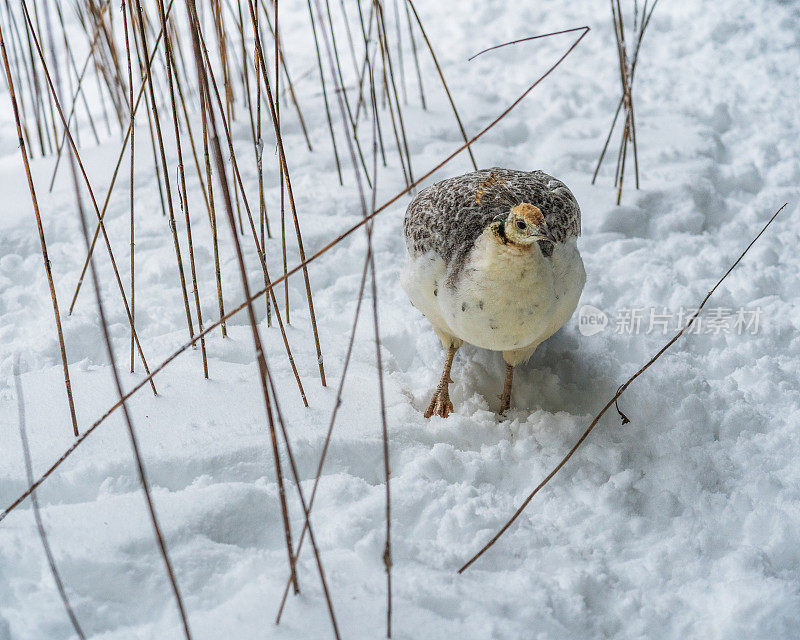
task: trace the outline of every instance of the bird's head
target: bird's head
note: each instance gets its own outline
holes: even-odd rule
[[[537,207],[528,203],[522,203],[512,207],[505,219],[500,221],[502,235],[511,243],[522,246],[529,246],[540,240],[544,240],[555,244],[555,239],[548,227],[541,210]]]

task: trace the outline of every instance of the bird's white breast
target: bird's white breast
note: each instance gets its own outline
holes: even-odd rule
[[[522,247],[500,242],[490,227],[479,238],[453,283],[448,284],[448,265],[442,258],[431,252],[410,257],[400,279],[413,304],[423,312],[440,334],[450,335],[483,348],[501,351],[511,351],[537,345],[563,326],[575,310],[585,281],[585,273],[575,239],[557,244],[551,257],[544,257],[538,246]]]

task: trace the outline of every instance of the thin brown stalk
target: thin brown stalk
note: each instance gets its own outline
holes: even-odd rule
[[[217,289],[221,331],[223,339],[227,337],[227,333],[221,277],[221,271],[219,255],[218,234],[214,198],[212,172],[208,145],[209,141],[205,101],[205,95],[200,91],[201,117],[204,148],[204,159],[208,188],[209,218],[211,230]]]
[[[466,143],[461,145],[427,172],[417,179],[416,186],[437,172],[451,160],[491,130],[566,59],[590,30],[588,26],[582,28],[583,32],[562,56],[543,74],[523,91],[510,105]],[[89,427],[83,433],[36,481],[0,513],[0,522],[24,501],[32,489],[37,489],[62,464],[72,455],[83,442],[121,406],[121,401],[113,405]],[[301,271],[303,267],[318,259],[359,229],[374,219],[408,193],[411,187],[405,187],[367,216],[344,231],[303,262],[297,265],[290,271],[290,275]],[[156,375],[162,371],[181,354],[190,349],[200,336],[196,336],[193,340],[186,342],[163,361],[146,377],[130,390],[122,399],[127,400],[142,388]],[[206,327],[202,333],[206,335],[217,328],[223,321],[232,317],[244,309],[249,304],[271,291],[281,282],[282,277],[272,282],[270,286],[258,291],[226,314],[224,318]]]
[[[37,127],[41,148],[42,156],[46,154],[44,144],[47,143],[48,152],[52,152],[52,145],[43,102],[42,91],[39,80],[39,76],[36,68],[34,51],[29,29],[25,29],[25,33],[30,64],[31,74],[33,81],[32,83]]]
[[[271,280],[269,274],[264,247],[259,244],[256,228],[250,207],[245,193],[244,186],[236,157],[232,136],[223,116],[222,124],[228,146],[228,150],[236,182],[243,195],[243,200],[252,236],[262,269],[265,287],[269,289]],[[276,316],[289,362],[296,380],[303,404],[309,406],[288,340],[283,321],[280,314],[274,293],[270,288],[270,295],[274,304]],[[205,41],[201,30],[198,27],[198,35],[201,43],[206,65],[208,70],[207,77],[211,79],[211,83],[220,113],[224,113],[224,109],[215,77],[211,66]]]
[[[364,24],[363,14],[360,3],[357,3],[359,11],[359,19],[364,46],[364,58],[362,64],[362,69],[359,81],[359,102],[356,107],[356,124],[358,124],[359,108],[361,104],[361,89],[365,77],[368,76],[373,84],[374,80],[375,59],[380,48],[376,40],[372,59],[370,63],[369,45],[372,31],[374,14],[374,4],[370,3],[369,25],[368,30],[365,29]],[[387,163],[379,111],[376,110],[373,114],[376,120],[378,140],[383,167],[387,167]]]
[[[305,521],[296,548],[296,557],[299,558],[308,528],[310,513],[313,507],[319,483],[331,440],[333,430],[339,409],[342,404],[342,393],[347,376],[353,348],[355,340],[355,336],[365,289],[367,275],[370,265],[371,248],[368,246],[361,278],[352,325],[336,395],[332,406],[331,415],[322,449],[317,466],[313,485],[307,508],[305,512]],[[289,590],[292,584],[291,576],[289,576],[286,583],[276,618],[276,624],[280,623],[287,599]]]
[[[379,40],[382,36],[383,49],[385,56],[384,70],[388,66],[389,75],[396,108],[407,166],[409,182],[414,182],[413,175],[410,152],[402,114],[402,109],[396,85],[390,48],[386,29],[385,18],[382,5],[380,0],[373,0],[377,7],[378,28]],[[391,112],[391,96],[390,98],[390,114]]]
[[[606,138],[600,155],[594,171],[591,184],[595,184],[596,179],[606,153],[617,121],[623,105],[623,98],[621,97],[618,103],[612,123]]]
[[[150,103],[158,141],[161,163],[165,179],[164,183],[169,216],[169,222],[175,251],[180,283],[188,329],[190,337],[194,337],[194,330],[189,303],[184,269],[174,212],[169,176],[169,172],[164,145],[159,116],[153,85],[153,74],[148,74],[148,84],[150,92]],[[140,0],[136,0],[139,32],[143,50],[148,51],[146,29]],[[168,34],[162,29],[166,43]]]
[[[179,190],[179,198],[181,207],[184,212],[189,255],[190,269],[198,328],[201,333],[203,329],[202,314],[198,288],[188,200],[186,185],[177,103],[173,78],[174,57],[171,40],[164,8],[163,0],[158,0],[157,4],[164,40],[167,81],[170,97],[178,164]],[[200,341],[204,375],[205,379],[209,377],[205,339],[201,336]]]
[[[406,163],[408,170],[408,183],[414,182],[414,174],[411,168],[411,154],[408,149],[408,138],[406,135],[406,129],[403,120],[403,109],[400,103],[400,98],[397,92],[397,87],[394,76],[394,66],[392,62],[391,48],[389,46],[389,39],[386,33],[386,22],[383,11],[383,6],[380,0],[373,0],[377,9],[376,14],[378,22],[378,39],[381,43],[381,48],[384,61],[383,67],[384,83],[386,83],[386,71],[387,67],[389,71],[389,81],[390,81],[394,98],[395,107],[397,110],[397,120],[400,126],[400,133],[403,139],[403,149],[405,152]],[[390,94],[389,99],[389,113],[392,114],[392,97]],[[394,116],[391,121],[394,123]]]
[[[634,27],[633,52],[629,59],[625,36],[625,30],[621,7],[619,0],[610,0],[610,5],[618,56],[618,61],[622,93],[617,108],[594,171],[592,182],[594,184],[607,152],[609,143],[617,123],[620,111],[624,108],[625,112],[622,135],[614,173],[614,185],[617,190],[617,205],[621,200],[628,144],[632,142],[636,188],[639,188],[639,171],[638,152],[632,86],[642,41],[658,0],[654,0],[648,11],[648,1],[644,3],[640,21],[638,14],[638,2],[634,6]]]
[[[275,407],[289,462],[291,472],[305,518],[305,524],[307,528],[325,599],[336,640],[340,640],[340,635],[337,620],[334,612],[332,600],[319,551],[310,521],[309,510],[302,489],[301,479],[297,469],[288,434],[278,400],[278,396],[271,373],[267,367],[267,377],[275,403]]]
[[[558,464],[545,478],[526,498],[521,505],[513,515],[483,548],[458,570],[459,574],[465,571],[493,545],[514,522],[524,510],[534,497],[570,459],[595,427],[601,418],[617,401],[634,380],[641,375],[653,364],[691,327],[711,296],[739,263],[788,203],[784,203],[771,217],[730,267],[706,295],[686,323],[654,356],[623,384],[618,389],[616,393],[595,417],[574,445]]]
[[[424,111],[427,109],[424,91],[423,80],[420,66],[416,40],[413,31],[413,26],[411,20],[411,15],[407,1],[404,5],[407,20],[409,39],[411,44],[419,90],[421,105]]]
[[[282,41],[278,40],[278,57],[286,83],[286,87],[279,92],[282,96],[288,95],[294,105],[298,118],[299,123],[305,139],[306,145],[309,151],[313,151],[313,147],[308,132],[304,117],[295,93],[294,86],[288,67]],[[268,13],[264,7],[264,0],[261,0],[261,5],[263,9],[269,31],[275,38],[275,34]]]
[[[326,0],[326,12],[328,20],[328,27],[331,40],[333,44],[334,57],[336,61],[335,70],[332,76],[334,83],[338,75],[340,88],[345,86],[344,79],[342,74],[338,48],[334,24],[331,13],[329,4]],[[344,98],[347,109],[349,126],[356,132],[356,118],[352,112],[346,92]],[[356,136],[357,149],[363,171],[369,181],[367,169],[360,143]],[[318,7],[319,18],[323,33],[326,34],[325,25],[325,21],[323,15]]]
[[[260,34],[255,29],[256,48],[264,82],[278,148],[280,162],[286,182],[286,187],[293,219],[300,257],[302,262],[306,260],[295,202],[282,139],[276,113],[260,39]],[[309,311],[317,356],[322,386],[326,386],[324,366],[312,296],[308,270],[304,267],[303,274]],[[253,25],[257,24],[253,0],[248,0]],[[283,281],[291,274],[286,273]]]
[[[62,20],[61,25],[62,29],[61,34],[63,47],[67,52],[69,60],[72,64],[71,65],[65,62],[67,82],[69,83],[67,95],[78,97],[73,82],[73,75],[72,71],[75,67],[74,58],[72,54],[72,49],[69,42],[64,25]],[[80,133],[80,122],[76,119],[75,128],[75,138],[79,145],[81,144]],[[61,15],[60,8],[57,6],[59,18]],[[77,81],[77,70],[75,70],[76,79]],[[56,49],[53,44],[53,49]]]
[[[132,0],[128,4],[128,9],[136,52],[142,78],[137,97],[132,109],[132,115],[135,116],[143,96],[147,105],[146,87],[157,51],[164,32],[159,32],[146,66],[142,63],[137,34],[135,27],[135,18],[131,4]],[[100,220],[104,219],[105,215],[124,155],[133,129],[130,124],[121,145],[100,215]],[[101,231],[101,224],[99,220],[95,229],[89,251],[86,257],[73,295],[69,313],[71,314],[75,304],[87,271],[90,258],[93,254],[95,245]],[[161,198],[162,210],[166,216],[166,211],[163,199],[163,191],[153,135],[153,127],[149,109],[146,108],[149,124],[151,143],[158,187]],[[170,0],[167,11],[169,17],[174,0]]]
[[[326,435],[318,463],[306,514],[306,519],[297,544],[297,557],[299,557],[310,523],[310,512],[313,506],[331,440],[333,430],[341,403],[342,393],[349,369],[361,307],[365,290],[367,274],[374,266],[372,254],[371,225],[367,224],[365,228],[368,240],[365,259],[350,334],[337,390]],[[346,111],[342,103],[342,93],[336,85],[336,94],[345,128],[346,141],[356,176],[363,216],[367,215],[363,189],[360,181],[352,143],[347,130],[347,120]],[[286,604],[292,576],[288,577],[276,618],[276,624],[279,624]],[[374,168],[372,185],[377,185],[377,155],[375,151],[375,143],[373,139],[373,160]],[[327,36],[323,32],[330,65],[335,83],[336,79],[330,54],[330,47]],[[378,109],[374,103],[374,79],[370,75],[370,84],[373,100],[373,119]],[[375,209],[374,197],[377,190],[373,187],[373,196],[372,209]],[[375,128],[373,128],[373,138],[375,138]],[[378,124],[374,118],[374,127]],[[374,270],[372,276],[374,282]]]
[[[398,4],[398,0],[393,0],[394,18],[395,22],[397,57],[400,75],[400,82],[403,95],[403,103],[407,105],[408,103],[404,60],[402,42],[402,37],[400,16]]]
[[[203,171],[198,156],[191,123],[186,105],[182,84],[175,65],[172,65],[172,74],[176,85],[185,127],[188,134],[194,163],[198,180],[208,216],[210,221],[212,216],[211,206],[209,200],[209,194],[203,176]],[[218,284],[218,296],[221,296],[221,275]]]
[[[424,28],[415,6],[412,0],[406,0],[407,3],[414,15],[415,20],[419,28],[438,74],[444,90],[450,103],[452,109],[460,131],[465,142],[467,141],[467,134],[446,81],[442,70],[427,34]],[[477,170],[477,164],[471,148],[468,145],[467,149],[472,163],[475,170]]]
[[[311,6],[310,0],[307,0],[310,21],[315,45],[316,55],[319,73],[326,116],[333,149],[334,156],[340,185],[343,185],[342,173],[330,111],[328,100],[326,82],[321,60],[315,20]]]
[[[19,106],[21,110],[21,122],[24,138],[28,146],[32,158],[33,156],[33,150],[27,125],[27,111],[25,107],[25,95],[31,96],[33,92],[29,90],[31,86],[30,75],[26,60],[21,48],[18,51],[18,45],[15,28],[15,24],[8,0],[6,0],[6,11],[5,15],[0,11],[0,23],[5,16],[8,16],[7,29],[7,33],[10,34],[10,51],[12,75],[16,72],[16,77],[15,82],[22,92],[19,98]]]
[[[278,442],[269,392],[266,378],[268,370],[250,292],[243,252],[236,230],[236,225],[222,153],[217,132],[216,118],[211,108],[210,97],[200,45],[200,28],[194,0],[186,0],[188,18],[195,58],[199,89],[205,96],[204,106],[207,108],[210,127],[211,143],[216,162],[219,180],[238,263],[246,301],[246,305],[258,367],[268,422],[285,534],[288,557],[296,592],[299,592],[288,510],[278,447]]]
[[[48,130],[52,136],[51,147],[50,146],[52,152],[52,144],[57,142],[56,125],[52,94],[45,89],[44,88],[44,94],[47,99],[47,104],[49,111],[50,120],[48,124],[46,117],[44,122],[48,125]],[[44,39],[42,35],[40,19],[39,20],[38,4],[34,4],[33,10],[34,8],[35,28],[32,24],[30,25],[31,31],[28,38],[32,33],[39,43],[43,43]]]
[[[133,106],[133,80],[130,45],[126,5],[125,0],[123,0],[122,9],[128,76],[130,115],[130,173],[129,184],[130,232],[130,296],[131,318],[135,326],[135,234],[134,181],[135,155],[134,133],[135,125]],[[130,373],[134,373],[135,355],[135,340],[131,331],[130,348]]]
[[[378,39],[380,45],[379,48],[381,55],[382,65],[381,69],[383,85],[384,89],[383,93],[389,108],[390,119],[395,140],[395,144],[404,178],[405,183],[408,185],[413,182],[409,173],[408,166],[405,161],[403,153],[403,148],[397,126],[394,107],[391,97],[388,90],[389,85],[386,70],[387,66],[385,42],[380,36],[380,27],[378,27],[379,38]]]
[[[354,71],[354,77],[359,77],[359,70],[357,58],[355,50],[354,41],[351,30],[344,0],[340,0],[340,5],[349,50]],[[361,99],[361,95],[359,93],[359,100]],[[359,86],[359,91],[362,89]]]
[[[385,494],[386,533],[383,557],[387,583],[387,637],[391,639],[392,617],[392,592],[391,511],[390,475],[387,421],[378,312],[378,295],[374,257],[372,246],[372,222],[365,225],[367,241],[367,254],[366,261],[369,267],[371,284],[373,320],[379,397],[384,464]],[[362,217],[366,220],[369,216],[359,173],[357,160],[353,142],[347,129],[347,114],[343,97],[343,87],[336,87],[337,100],[345,131],[345,136],[352,165],[354,170],[362,212]],[[375,117],[377,110],[374,87],[374,78],[370,75],[370,88],[373,110],[373,172],[371,210],[375,212],[377,188],[378,153],[377,146],[377,121]],[[323,34],[329,64],[333,73],[334,62],[331,46],[326,34]],[[321,0],[315,0],[319,12]],[[363,297],[363,281],[359,297]],[[310,524],[307,517],[306,521],[309,525],[309,535],[311,535]],[[321,463],[317,470],[321,473]],[[357,307],[360,308],[360,298]]]
[[[256,141],[259,199],[259,215],[261,246],[265,248],[265,231],[267,239],[272,237],[266,206],[266,201],[264,191],[263,168],[263,156],[264,142],[262,136],[262,120],[260,68],[258,64],[258,56],[254,43],[253,56],[253,63],[255,76],[256,94]],[[266,302],[268,326],[271,326],[271,318],[270,299],[268,295]],[[257,21],[253,31],[260,30],[260,26]],[[256,18],[258,22],[258,12]]]
[[[161,169],[159,165],[158,155],[156,145],[152,112],[149,106],[149,97],[145,92],[145,111],[147,116],[148,128],[153,164],[159,195],[159,200],[161,207],[162,216],[166,218],[167,214],[167,210],[164,193],[163,182],[166,178],[162,180]],[[87,257],[84,269],[88,266],[88,261],[93,250],[93,244]],[[76,299],[80,285],[80,280],[73,298],[73,304]],[[134,28],[134,38],[136,41],[136,31]],[[147,85],[143,77],[143,87]],[[95,233],[95,239],[99,228],[99,224]],[[138,45],[137,47],[137,58],[138,56]]]
[[[280,114],[279,86],[280,82],[279,67],[279,23],[278,0],[273,0],[275,15],[275,25],[273,33],[275,66],[275,79],[274,100],[267,98],[275,104],[273,108],[276,137],[280,138],[281,125]],[[282,164],[278,157],[278,164],[280,199],[281,243],[284,276],[287,272],[288,267],[287,260],[286,227],[285,222],[285,178]],[[288,277],[284,281],[284,299],[286,322],[290,324],[290,306]]]
[[[124,115],[127,99],[127,91],[123,80],[114,37],[110,29],[110,23],[106,23],[107,4],[96,5],[94,0],[87,0],[90,9],[89,13],[95,19],[95,24],[99,26],[105,46],[95,51],[95,56],[99,56],[101,61],[98,63],[110,97],[115,109],[120,130],[124,130],[124,123],[126,119]]]
[[[93,259],[90,264],[90,270],[103,337],[115,387],[123,413],[124,422],[126,426],[137,471],[138,478],[144,495],[154,533],[165,568],[176,602],[186,640],[191,640],[187,614],[162,532],[158,520],[150,490],[145,467],[139,448],[138,441],[125,400],[108,328],[97,271]],[[73,147],[69,148],[69,158],[76,205],[78,211],[82,233],[86,247],[89,248],[89,237],[86,216],[83,208]]]
[[[79,435],[75,408],[70,379],[68,363],[57,297],[48,254],[46,241],[25,142],[23,137],[21,121],[10,67],[2,31],[0,26],[0,46],[2,53],[9,95],[12,104],[18,137],[20,153],[24,165],[36,221],[40,244],[54,315],[70,415],[74,436]]]
[[[90,49],[83,66],[77,79],[77,89],[73,95],[70,111],[67,121],[71,122],[76,109],[78,96],[81,95],[86,103],[85,93],[82,90],[82,83],[91,60],[93,50],[96,45],[100,30],[96,30],[93,36],[92,42],[90,44]],[[52,192],[53,187],[59,166],[64,143],[66,139],[66,131],[62,135],[57,147],[57,154],[56,161],[51,178],[49,187],[49,191]],[[99,139],[93,125],[92,127],[95,136],[97,144],[99,144]],[[86,107],[88,112],[88,105]]]
[[[22,0],[22,8],[29,28],[26,32],[33,36],[46,79],[58,113],[65,128],[70,146],[80,171],[99,221],[101,216],[92,187],[74,141],[70,132],[68,124],[64,116],[59,97],[51,77],[39,42],[33,27],[27,7],[26,0]],[[135,328],[122,281],[117,267],[112,248],[104,227],[101,224],[101,228],[115,277],[131,328],[135,335]],[[136,338],[137,346],[146,371],[150,373],[137,336]],[[156,389],[151,380],[151,386],[155,395]]]

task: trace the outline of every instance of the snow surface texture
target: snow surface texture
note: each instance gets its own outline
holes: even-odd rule
[[[646,37],[634,85],[642,189],[635,193],[629,172],[622,207],[615,207],[612,179],[615,145],[595,187],[590,177],[619,96],[611,17],[602,1],[513,3],[487,0],[467,11],[454,2],[420,3],[420,11],[444,64],[468,131],[477,132],[565,50],[572,36],[502,49],[467,64],[466,58],[486,46],[533,34],[586,24],[593,28],[567,62],[474,148],[479,165],[545,170],[568,183],[584,210],[581,249],[589,278],[580,304],[593,304],[611,318],[604,332],[583,337],[575,318],[517,370],[511,412],[496,415],[503,370],[500,355],[466,347],[456,357],[451,395],[457,411],[446,420],[421,417],[440,373],[443,353],[431,328],[406,300],[396,280],[404,258],[402,219],[408,196],[377,217],[375,234],[392,469],[395,638],[797,638],[800,634],[800,415],[798,313],[800,224],[792,203],[708,305],[762,309],[758,335],[700,334],[681,340],[621,398],[628,425],[609,412],[578,453],[491,551],[462,576],[455,570],[483,545],[562,456],[618,386],[667,341],[661,333],[617,334],[614,320],[623,308],[693,308],[779,204],[799,202],[800,5],[796,2],[661,3]],[[209,338],[211,381],[203,381],[199,350],[184,354],[158,376],[159,398],[143,388],[130,403],[158,510],[196,638],[324,638],[332,635],[309,548],[300,560],[301,597],[290,597],[283,623],[272,623],[288,571],[273,466],[246,315],[229,321],[230,339]],[[139,488],[124,426],[115,413],[39,491],[44,521],[77,616],[92,638],[178,638],[182,633]],[[72,441],[50,305],[30,205],[4,91],[0,132],[3,211],[0,222],[0,507],[26,487],[10,369],[14,353],[22,356],[34,471],[46,469]],[[366,306],[313,518],[343,638],[378,638],[384,633],[383,470],[371,320]],[[311,405],[303,409],[275,328],[266,329],[263,304],[256,305],[305,488],[309,492],[339,379],[366,243],[360,231],[310,267],[330,386],[320,388],[300,274],[289,281],[293,313],[289,335]],[[137,174],[137,326],[152,367],[187,339],[171,240],[160,210],[143,128]],[[74,636],[57,595],[27,502],[0,524],[0,639],[59,639]],[[299,84],[316,152],[306,153],[295,118],[285,116],[285,134],[308,254],[322,246],[361,216],[349,168],[346,189],[338,187],[321,101],[310,83]],[[64,326],[80,425],[83,429],[115,401],[91,292],[87,288]],[[58,292],[66,308],[83,258],[68,172],[62,167],[53,195],[45,194],[53,160],[33,162]],[[426,60],[427,114],[419,108],[409,71],[408,125],[415,170],[420,175],[461,143],[456,127]],[[303,4],[282,7],[282,29],[296,76],[314,65]],[[123,176],[106,219],[126,280],[127,187]],[[121,368],[126,370],[128,332],[117,290],[106,276],[104,293]],[[93,183],[103,194],[118,143],[83,150]],[[211,251],[197,248],[205,318],[217,318]],[[242,295],[233,250],[223,229],[223,284],[230,309]],[[210,247],[195,178],[190,178],[196,246]],[[379,203],[402,187],[395,157],[381,176]],[[275,164],[267,152],[270,218],[277,229]],[[461,155],[435,176],[436,180],[469,170]],[[288,487],[296,538],[301,519],[294,488]],[[279,270],[279,239],[268,245],[274,274]],[[248,246],[251,284],[259,281],[257,262]],[[122,374],[127,389],[142,378],[138,362],[136,375]],[[245,179],[254,186],[254,166],[244,161]],[[108,260],[98,244],[99,267]]]

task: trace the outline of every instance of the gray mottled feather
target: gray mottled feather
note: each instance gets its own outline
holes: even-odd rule
[[[559,180],[541,171],[526,172],[495,167],[443,180],[424,189],[409,204],[404,223],[405,234],[409,252],[418,253],[434,251],[448,263],[452,275],[460,269],[478,237],[493,221],[506,217],[512,207],[524,202],[534,205],[540,209],[551,232],[559,243],[580,235],[580,208],[571,191]]]

